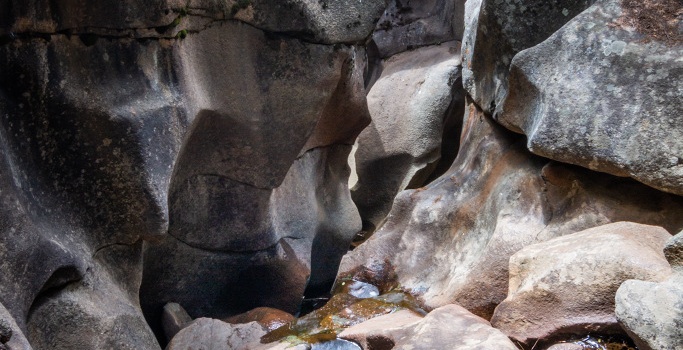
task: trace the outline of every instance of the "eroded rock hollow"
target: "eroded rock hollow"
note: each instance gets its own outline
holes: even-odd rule
[[[0,349],[612,349],[683,349],[683,2],[679,0],[538,1],[534,0],[265,0],[0,1]]]

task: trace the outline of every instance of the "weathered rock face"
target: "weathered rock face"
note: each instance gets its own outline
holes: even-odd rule
[[[306,287],[323,289],[332,285],[337,265],[361,223],[347,187],[347,155],[358,133],[369,121],[363,85],[364,48],[308,42],[355,42],[369,35],[385,3],[368,1],[348,7],[336,21],[312,7],[320,3],[296,2],[304,10],[303,26],[272,28],[291,35],[270,34],[243,22],[247,16],[267,22],[255,9],[279,8],[282,3],[254,2],[232,11],[202,2],[174,2],[90,4],[4,1],[0,3],[0,164],[0,245],[1,271],[0,298],[20,330],[36,348],[159,348],[142,314],[138,295],[142,296],[149,322],[161,331],[159,302],[180,301],[194,317],[203,316],[202,301],[220,306],[207,314],[228,315],[266,304],[295,312]],[[242,287],[236,292],[217,289],[232,283]],[[142,284],[143,246],[146,254],[146,279]],[[348,16],[361,24],[346,28]],[[281,11],[296,11],[288,4]],[[332,9],[346,5],[336,1]],[[253,297],[246,305],[238,302]]]
[[[623,328],[636,343],[639,349],[652,350],[656,349],[671,350],[683,347],[683,253],[683,231],[669,240],[664,250],[666,257],[674,272],[668,279],[659,283],[648,281],[630,280],[623,283],[616,293],[616,317]]]
[[[519,1],[503,0],[470,0],[465,3],[465,30],[462,49],[463,55],[463,79],[464,87],[478,106],[488,113],[493,113],[504,97],[507,90],[507,76],[511,61],[518,52],[542,42],[571,19],[590,6],[596,0],[523,0]]]
[[[501,108],[496,112],[497,120],[513,130],[524,132],[528,138],[528,148],[534,153],[553,159],[620,176],[629,176],[652,187],[679,195],[683,193],[683,86],[680,78],[683,74],[683,30],[679,35],[682,39],[676,42],[661,41],[645,31],[628,25],[631,16],[642,22],[643,14],[629,14],[629,2],[618,0],[598,2],[543,42],[516,55],[510,69],[510,88]],[[672,19],[664,15],[661,21],[676,20],[675,14],[683,8],[679,1],[646,6],[673,7],[665,11],[673,11]]]
[[[236,19],[268,32],[286,33],[307,40],[326,44],[363,42],[371,33],[387,4],[385,0],[356,1],[336,0],[321,1],[307,0],[291,0],[281,1],[265,0],[229,1],[205,0],[163,0],[89,3],[77,2],[65,2],[53,3],[42,1],[29,3],[15,0],[8,0],[3,3],[7,8],[0,17],[0,26],[3,31],[17,34],[30,33],[54,33],[73,29],[76,33],[117,34],[126,31],[136,37],[156,37],[160,35],[175,35],[175,29],[200,30],[209,23],[229,19]]]
[[[388,213],[393,199],[402,189],[420,187],[434,171],[441,156],[442,143],[445,137],[457,139],[457,131],[460,127],[460,117],[465,99],[461,87],[458,42],[449,42],[439,46],[430,46],[395,55],[384,62],[381,76],[368,92],[368,106],[373,122],[360,134],[355,159],[359,181],[353,189],[353,198],[366,224],[376,228]]]
[[[525,149],[523,140],[510,134],[498,126],[474,106],[470,105],[458,158],[447,173],[425,187],[399,193],[385,225],[366,242],[345,257],[339,275],[355,274],[386,277],[393,268],[399,284],[421,297],[428,306],[436,307],[456,302],[478,315],[489,319],[495,307],[508,295],[508,258],[524,246],[611,222],[630,221],[665,227],[670,232],[677,232],[683,223],[680,213],[683,208],[683,198],[662,193],[628,179],[622,179],[548,161],[529,154]],[[379,286],[383,281],[372,281]]]
[[[519,342],[531,345],[541,340],[586,333],[608,334],[621,333],[614,312],[614,295],[623,281],[631,278],[652,281],[662,281],[671,274],[671,270],[663,255],[662,249],[671,235],[660,227],[623,222],[618,222],[593,228],[525,247],[510,257],[510,280],[508,296],[495,310],[491,324]]]
[[[381,58],[387,58],[398,53],[408,50],[455,40],[461,41],[464,27],[463,21],[465,1],[460,0],[450,1],[426,0],[393,0],[389,4],[379,21],[375,30],[371,36]]]
[[[518,349],[501,331],[490,326],[489,322],[471,313],[458,305],[451,304],[435,309],[423,318],[403,312],[379,317],[354,326],[341,333],[340,337],[354,340],[360,343],[367,349],[455,349],[459,350],[474,349]]]

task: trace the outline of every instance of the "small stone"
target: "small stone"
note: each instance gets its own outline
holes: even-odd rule
[[[176,303],[168,303],[163,307],[162,318],[162,325],[165,334],[168,340],[170,340],[182,329],[190,323],[192,319],[182,306]]]

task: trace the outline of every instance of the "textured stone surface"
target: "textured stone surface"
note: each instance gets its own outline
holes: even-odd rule
[[[668,279],[660,283],[632,280],[624,282],[616,293],[616,315],[622,327],[636,343],[639,349],[650,350],[673,350],[683,348],[683,274],[678,270]]]
[[[614,296],[621,283],[628,279],[639,279],[651,281],[660,281],[671,275],[671,270],[664,257],[662,250],[671,234],[659,227],[623,222],[619,222],[593,228],[525,247],[510,257],[510,279],[508,296],[495,310],[491,324],[515,340],[531,345],[536,341],[568,334],[612,334],[621,332],[614,314]]]
[[[679,195],[683,194],[683,78],[683,41],[673,44],[653,39],[647,34],[618,22],[625,11],[621,0],[598,2],[545,41],[516,55],[510,69],[510,91],[496,115],[499,121],[513,130],[525,132],[528,139],[528,148],[534,153],[553,159],[620,176],[629,176],[652,187]]]
[[[357,341],[366,349],[401,349],[405,350],[436,349],[472,350],[477,349],[518,349],[501,331],[490,326],[489,322],[471,313],[458,305],[451,304],[435,309],[423,318],[411,315],[406,312],[386,315],[357,325],[342,332],[339,336]]]
[[[411,49],[456,40],[461,41],[464,28],[463,20],[465,1],[460,0],[450,1],[428,0],[392,0],[380,19],[372,36],[373,41],[381,58],[387,58],[398,53]]]
[[[190,323],[192,319],[181,305],[174,303],[167,303],[163,308],[161,319],[163,330],[167,340],[170,341],[176,334]]]
[[[483,318],[490,318],[496,305],[506,297],[508,286],[508,258],[524,246],[611,222],[628,221],[661,226],[672,232],[678,232],[683,225],[680,213],[683,208],[683,198],[667,195],[631,180],[619,178],[553,162],[533,156],[526,151],[523,139],[510,134],[471,105],[464,128],[460,154],[448,172],[424,188],[400,192],[385,225],[366,242],[344,257],[339,276],[355,275],[370,277],[369,282],[379,286],[394,273],[400,285],[421,297],[428,306],[436,307],[456,302]]]
[[[630,280],[623,283],[616,294],[616,316],[621,326],[637,344],[639,349],[652,350],[656,349],[671,350],[683,347],[683,258],[682,250],[683,231],[668,241],[664,251],[666,257],[674,271],[673,275],[666,280],[659,283],[648,281]]]
[[[252,349],[260,343],[260,337],[267,333],[257,322],[253,322],[245,324],[233,325],[219,320],[207,318],[199,318],[178,333],[168,345],[167,350],[206,349],[222,349],[245,350]]]
[[[23,333],[13,318],[2,304],[0,304],[0,347],[1,349],[4,345],[6,349],[13,350],[31,350],[31,347]]]
[[[373,122],[360,134],[355,159],[359,181],[353,189],[353,197],[365,222],[377,227],[391,208],[392,199],[403,189],[421,186],[434,170],[441,155],[441,146],[445,133],[458,128],[464,99],[460,84],[460,62],[457,42],[449,42],[439,46],[431,46],[395,55],[384,62],[381,76],[368,92],[368,106]]]
[[[463,82],[466,90],[478,105],[489,113],[493,113],[504,97],[507,90],[507,76],[511,61],[518,52],[542,42],[572,18],[590,6],[595,0],[470,0],[465,3],[465,32],[463,38]]]
[[[0,19],[0,34],[51,33],[69,31],[79,34],[94,33],[101,35],[144,37],[174,36],[179,30],[199,31],[209,23],[233,19],[241,21],[265,31],[283,33],[310,41],[329,44],[363,42],[371,33],[386,6],[386,0],[353,1],[349,0],[279,0],[220,1],[212,0],[153,0],[149,1],[131,0],[120,2],[60,2],[36,1],[29,3],[17,0],[3,1]]]

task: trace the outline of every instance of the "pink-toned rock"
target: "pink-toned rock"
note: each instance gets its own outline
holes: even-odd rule
[[[260,344],[260,338],[267,333],[258,323],[254,322],[238,325],[233,325],[219,320],[207,318],[199,318],[183,329],[173,338],[166,349],[171,350],[206,349],[218,349],[247,350],[252,349]]]
[[[278,309],[267,307],[259,307],[244,313],[227,318],[223,321],[230,323],[239,324],[247,323],[255,321],[261,325],[269,331],[271,331],[289,322],[294,320],[294,316],[289,313]]]
[[[525,246],[612,222],[625,221],[661,226],[671,232],[678,232],[683,226],[683,198],[663,193],[629,179],[616,177],[554,162],[531,155],[526,149],[523,137],[510,134],[471,104],[463,132],[460,154],[446,174],[421,189],[400,192],[385,224],[366,242],[344,257],[339,276],[354,276],[378,286],[386,285],[392,274],[401,286],[420,296],[427,306],[434,307],[456,303],[487,319],[491,317],[496,306],[507,296],[509,257]]]
[[[489,322],[475,315],[458,305],[452,304],[435,309],[423,318],[411,312],[405,311],[379,317],[354,326],[341,333],[339,337],[353,340],[361,344],[364,349],[388,350],[393,349],[417,350],[438,349],[468,350],[481,349],[518,349],[501,331],[490,326]]]
[[[614,300],[616,291],[625,280],[633,278],[660,282],[672,273],[662,251],[670,235],[664,228],[625,222],[619,222],[593,228],[525,247],[510,258],[510,280],[508,297],[496,308],[491,324],[515,340],[531,345],[536,341],[567,334],[611,333],[621,333],[614,311]]]

